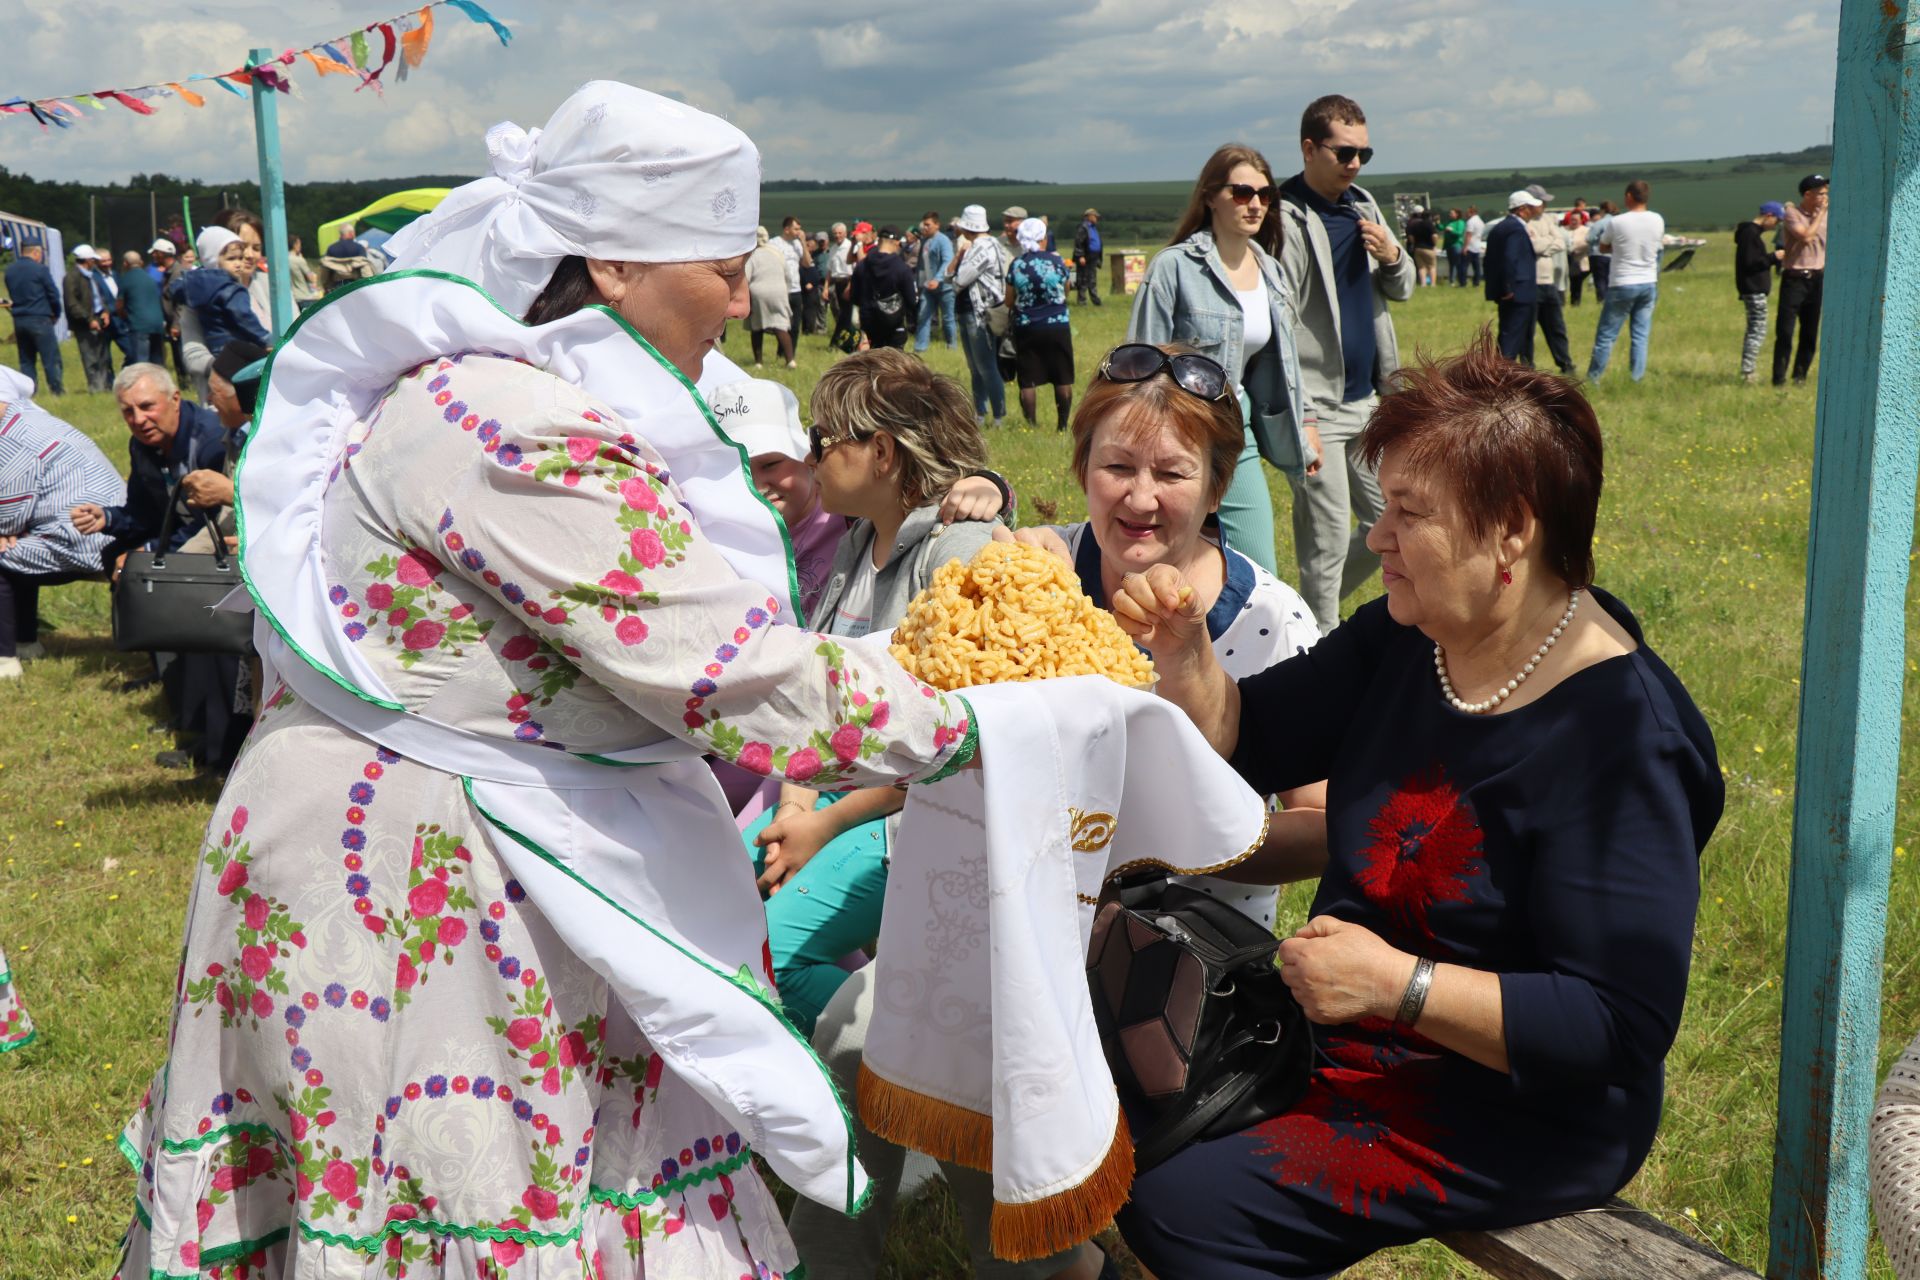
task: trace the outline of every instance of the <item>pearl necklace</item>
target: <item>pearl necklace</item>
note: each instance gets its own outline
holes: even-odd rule
[[[1491,711],[1515,693],[1534,671],[1538,663],[1544,660],[1572,621],[1581,596],[1580,590],[1576,589],[1570,593],[1568,605],[1549,635],[1519,672],[1502,687],[1481,702],[1467,703],[1457,696],[1449,677],[1444,650],[1437,642],[1434,647],[1434,659],[1439,685],[1446,699],[1455,710],[1468,714],[1484,714]]]

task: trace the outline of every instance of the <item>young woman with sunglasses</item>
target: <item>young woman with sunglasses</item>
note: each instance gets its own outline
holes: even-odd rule
[[[941,521],[941,500],[956,483],[986,463],[986,452],[969,396],[959,385],[898,348],[877,348],[845,358],[824,372],[812,395],[812,462],[820,503],[826,511],[852,519],[809,625],[831,637],[852,639],[892,628],[938,567],[953,559],[967,560],[993,537],[991,523]],[[837,961],[878,934],[889,817],[901,809],[905,794],[893,788],[825,795],[788,782],[766,824],[747,827],[746,838],[759,863],[776,981],[787,1016],[804,1034],[847,975]]]
[[[1154,259],[1131,312],[1128,341],[1152,344],[1182,343],[1223,367],[1243,419],[1243,445],[1231,483],[1219,496],[1219,525],[1230,544],[1269,573],[1276,572],[1273,502],[1261,457],[1286,470],[1317,466],[1319,444],[1304,411],[1286,282],[1279,264],[1280,230],[1273,173],[1263,155],[1249,147],[1232,143],[1217,150],[1205,164],[1168,248]]]

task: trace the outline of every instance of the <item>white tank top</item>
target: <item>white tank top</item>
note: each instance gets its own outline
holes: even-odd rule
[[[1272,316],[1266,288],[1263,282],[1250,291],[1235,290],[1243,315],[1243,337],[1242,358],[1243,370],[1272,339]]]

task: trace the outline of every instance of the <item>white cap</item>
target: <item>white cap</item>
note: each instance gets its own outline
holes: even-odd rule
[[[1416,204],[1412,208],[1411,212],[1415,214],[1420,214],[1425,212],[1424,207]]]
[[[76,260],[97,260],[99,255],[91,245],[83,243],[73,249],[71,255]]]
[[[172,240],[160,236],[150,247],[148,251],[150,255],[156,253],[164,253],[175,256],[179,255],[179,250]]]
[[[797,461],[806,461],[811,451],[807,435],[801,424],[799,402],[794,392],[780,383],[762,379],[749,379],[715,387],[708,400],[713,414],[725,434],[744,448],[749,458],[775,453]]]
[[[984,206],[977,204],[969,204],[964,207],[957,223],[958,228],[963,231],[976,234],[986,232],[988,228]]]
[[[17,404],[31,400],[35,389],[35,382],[24,374],[11,368],[0,366],[0,403]]]
[[[1542,206],[1544,201],[1525,190],[1514,191],[1509,197],[1508,202],[1509,209],[1517,208],[1523,206]]]

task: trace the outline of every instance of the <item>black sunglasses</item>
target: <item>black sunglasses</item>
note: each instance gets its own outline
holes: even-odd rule
[[[843,436],[828,436],[817,426],[811,426],[806,430],[811,451],[811,462],[816,466],[823,462],[825,453],[831,447],[856,440],[857,436],[851,433]]]
[[[1244,206],[1249,204],[1256,198],[1260,199],[1265,206],[1272,207],[1278,199],[1279,191],[1277,187],[1271,184],[1256,188],[1249,183],[1223,184],[1223,188],[1237,205]]]
[[[1170,356],[1154,345],[1143,343],[1127,343],[1113,349],[1102,363],[1098,372],[1104,379],[1119,383],[1133,383],[1147,381],[1163,372],[1170,372],[1174,383],[1188,393],[1207,401],[1226,400],[1230,393],[1226,372],[1219,363],[1206,356],[1188,353]]]
[[[1325,142],[1318,142],[1315,144],[1332,153],[1341,165],[1351,164],[1357,156],[1362,165],[1370,163],[1376,151],[1369,146],[1360,147],[1349,145],[1334,146]]]

